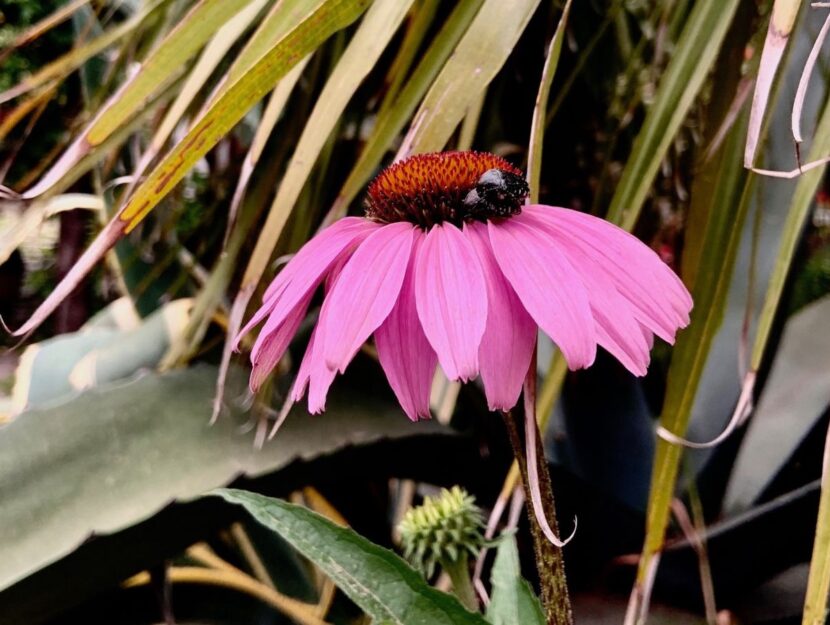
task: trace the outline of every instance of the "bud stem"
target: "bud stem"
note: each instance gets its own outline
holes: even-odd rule
[[[475,592],[470,578],[467,553],[463,553],[457,560],[442,560],[440,564],[449,576],[452,582],[453,592],[466,608],[474,612],[478,612],[478,604]]]

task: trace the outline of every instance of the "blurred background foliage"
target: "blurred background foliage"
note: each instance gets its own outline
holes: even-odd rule
[[[815,541],[830,393],[830,193],[821,167],[793,180],[766,178],[742,168],[750,104],[773,3],[769,0],[574,0],[565,22],[562,2],[531,0],[70,0],[1,0],[0,7],[0,313],[7,325],[34,331],[23,346],[0,357],[0,623],[368,622],[321,570],[228,503],[199,495],[227,484],[299,501],[381,545],[396,547],[395,525],[407,509],[440,486],[463,484],[486,512],[510,494],[510,453],[499,418],[488,413],[479,388],[434,381],[434,423],[409,424],[394,402],[370,348],[335,385],[327,414],[311,418],[298,406],[275,440],[265,441],[309,334],[303,331],[271,382],[254,398],[245,396],[245,359],[230,354],[228,340],[283,262],[324,223],[361,210],[362,188],[381,167],[411,152],[470,148],[498,153],[522,168],[541,155],[539,200],[607,217],[638,235],[681,275],[696,297],[693,320],[674,348],[656,344],[649,376],[637,380],[607,356],[587,371],[566,372],[552,345],[540,342],[540,411],[562,519],[579,516],[579,533],[564,550],[579,623],[621,622],[633,587],[630,618],[656,622],[801,623],[811,559],[811,602],[826,600],[830,536]],[[789,117],[799,77],[828,9],[779,0],[798,13],[766,109],[756,166],[784,171],[797,167]],[[804,102],[805,156],[830,154],[827,53],[822,50]],[[655,437],[656,425],[695,441],[712,440],[747,402],[750,406],[735,433],[713,449],[687,450]],[[526,521],[519,519],[517,541],[523,574],[535,575]],[[542,74],[551,37],[562,24],[561,56]],[[535,106],[543,78],[552,79],[547,106]]]

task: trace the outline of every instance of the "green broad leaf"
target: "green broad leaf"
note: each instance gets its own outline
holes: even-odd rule
[[[519,557],[515,536],[511,534],[501,537],[498,548],[491,576],[492,587],[491,600],[487,610],[487,620],[493,625],[545,625],[546,621],[541,603],[528,582],[521,577]]]
[[[480,615],[467,611],[456,598],[433,588],[401,558],[392,552],[370,542],[350,529],[339,526],[306,508],[257,494],[235,489],[220,489],[215,493],[231,503],[241,505],[261,524],[277,533],[328,575],[348,597],[377,622],[404,625],[426,624],[433,625],[482,625],[487,622]]]
[[[716,59],[738,5],[738,0],[702,0],[695,3],[668,65],[663,73],[651,106],[636,140],[607,213],[607,218],[629,231],[635,225],[655,177],[669,147],[699,92]]]
[[[274,471],[300,459],[311,459],[348,446],[368,444],[380,440],[433,434],[446,431],[431,423],[411,424],[393,402],[343,390],[331,396],[327,413],[310,418],[302,405],[296,407],[276,438],[259,450],[254,447],[254,433],[243,427],[251,417],[234,406],[214,425],[210,427],[211,401],[217,373],[215,367],[201,366],[160,375],[148,374],[135,380],[92,389],[70,400],[25,412],[0,430],[0,551],[0,590],[69,554],[92,535],[110,534],[154,516],[173,501],[190,501],[241,476],[257,477]],[[238,370],[230,377],[228,398],[245,396],[245,378]]]
[[[435,80],[415,116],[411,131],[404,141],[403,151],[418,153],[441,150],[467,112],[501,68],[512,51],[539,4],[539,0],[487,0],[481,8],[439,75]]]

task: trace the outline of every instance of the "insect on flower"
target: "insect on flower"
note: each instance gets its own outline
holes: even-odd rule
[[[521,207],[530,191],[528,185],[524,178],[512,172],[500,169],[491,169],[486,171],[479,177],[474,188],[466,195],[463,201],[469,216],[473,218],[491,218],[508,217],[521,212]]]
[[[572,370],[592,365],[599,344],[636,375],[645,375],[654,335],[673,343],[676,331],[688,324],[692,300],[682,282],[653,251],[629,233],[604,220],[569,209],[524,203],[528,189],[520,170],[493,154],[474,152],[447,152],[412,156],[387,168],[369,185],[365,216],[342,218],[306,243],[266,289],[261,307],[235,340],[265,321],[253,348],[250,387],[256,391],[284,354],[305,315],[315,291],[323,284],[326,296],[290,395],[297,402],[308,392],[308,408],[313,414],[324,410],[327,392],[337,372],[343,372],[364,342],[374,335],[380,364],[409,419],[428,418],[430,386],[437,363],[451,380],[468,381],[480,376],[491,410],[508,410],[516,404],[530,363],[539,327],[556,343]]]

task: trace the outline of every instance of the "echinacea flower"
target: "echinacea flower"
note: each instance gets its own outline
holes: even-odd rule
[[[492,153],[446,152],[413,156],[382,171],[369,187],[365,217],[346,217],[326,228],[304,245],[267,288],[262,305],[237,338],[266,321],[252,349],[250,387],[255,392],[283,356],[321,284],[326,289],[322,307],[291,392],[291,399],[298,402],[308,390],[309,412],[324,411],[327,392],[338,371],[342,373],[363,344],[374,334],[379,361],[404,411],[412,420],[429,417],[430,388],[437,362],[450,380],[470,381],[480,375],[490,410],[509,410],[516,404],[530,363],[539,327],[557,344],[571,370],[591,366],[599,344],[638,377],[646,373],[654,335],[672,344],[677,330],[688,325],[692,299],[680,280],[655,252],[627,232],[606,221],[571,209],[524,203],[528,190],[519,170]]]

